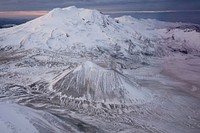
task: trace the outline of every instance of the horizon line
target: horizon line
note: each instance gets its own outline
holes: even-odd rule
[[[128,11],[106,11],[103,13],[109,13],[113,14],[118,13],[167,13],[182,12],[200,12],[200,10],[157,10],[153,11],[147,10],[140,11],[128,10],[130,11],[126,10]]]
[[[1,11],[0,14],[0,18],[12,18],[21,17],[32,18],[42,16],[48,13],[51,10],[47,11],[49,10],[42,10],[38,11]],[[162,10],[156,11],[158,10],[154,11],[144,10],[140,11],[130,10],[125,11],[121,10],[123,11],[101,11],[101,12],[109,14],[116,14],[131,13],[179,13],[184,12],[182,13],[187,12],[200,12],[200,10]]]

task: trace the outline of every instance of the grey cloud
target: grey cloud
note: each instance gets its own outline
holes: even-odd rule
[[[0,11],[17,11],[38,10],[50,10],[57,7],[65,7],[69,6],[74,5],[78,7],[91,8],[96,8],[100,10],[151,10],[199,10],[200,6],[200,1],[198,0],[1,0],[0,3]]]

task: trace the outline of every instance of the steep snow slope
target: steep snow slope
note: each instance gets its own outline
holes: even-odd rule
[[[68,7],[70,8],[59,9],[55,9],[50,12],[46,15],[22,25],[9,30],[5,30],[5,32],[1,32],[1,37],[4,37],[3,46],[8,44],[12,45],[16,45],[19,47],[27,49],[37,47],[46,49],[61,50],[71,50],[72,46],[80,45],[87,48],[98,45],[111,45],[111,44],[115,45],[117,39],[122,40],[131,37],[131,35],[134,31],[126,35],[120,33],[125,33],[116,22],[112,19],[107,16],[102,15],[100,12],[92,10],[82,9],[78,9],[75,7]],[[16,41],[8,43],[12,41],[11,38]],[[115,32],[115,34],[108,34]],[[5,38],[9,38],[8,40]],[[26,36],[23,35],[26,34]],[[113,36],[111,37],[108,36]]]
[[[143,103],[149,101],[150,101],[151,97],[145,89],[139,88],[137,84],[131,81],[121,73],[116,71],[117,70],[110,70],[99,66],[91,62],[88,61],[73,70],[65,74],[58,77],[52,81],[50,87],[51,85],[52,90],[56,90],[57,92],[61,92],[61,95],[65,95],[68,97],[76,99],[85,100],[92,102],[101,102],[105,104],[107,103],[118,104],[130,104],[130,103],[134,104]]]

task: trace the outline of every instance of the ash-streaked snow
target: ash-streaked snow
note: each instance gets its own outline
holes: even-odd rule
[[[4,132],[15,132],[19,133],[24,132],[92,132],[106,132],[110,133],[123,132],[142,132],[169,133],[174,132],[179,133],[200,133],[200,86],[199,82],[200,78],[200,38],[199,25],[180,23],[172,23],[146,19],[136,19],[129,16],[125,16],[114,19],[95,10],[81,9],[74,7],[60,9],[58,8],[51,11],[48,14],[21,25],[10,28],[0,30],[0,109],[0,130]]]

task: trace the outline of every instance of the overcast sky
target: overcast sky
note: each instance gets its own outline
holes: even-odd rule
[[[5,11],[27,11],[46,10],[50,10],[57,7],[65,7],[73,5],[78,6],[76,7],[94,8],[102,10],[110,10],[114,11],[129,10],[144,11],[149,10],[153,11],[162,10],[200,10],[200,0],[0,0],[0,12]]]
[[[75,5],[76,7],[80,7],[92,9],[96,9],[104,13],[113,16],[111,17],[116,17],[124,15],[130,15],[137,18],[149,18],[161,20],[165,21],[180,22],[189,22],[196,23],[200,24],[200,0],[0,0],[0,18],[35,18],[45,14],[54,8],[61,8],[70,6]]]

